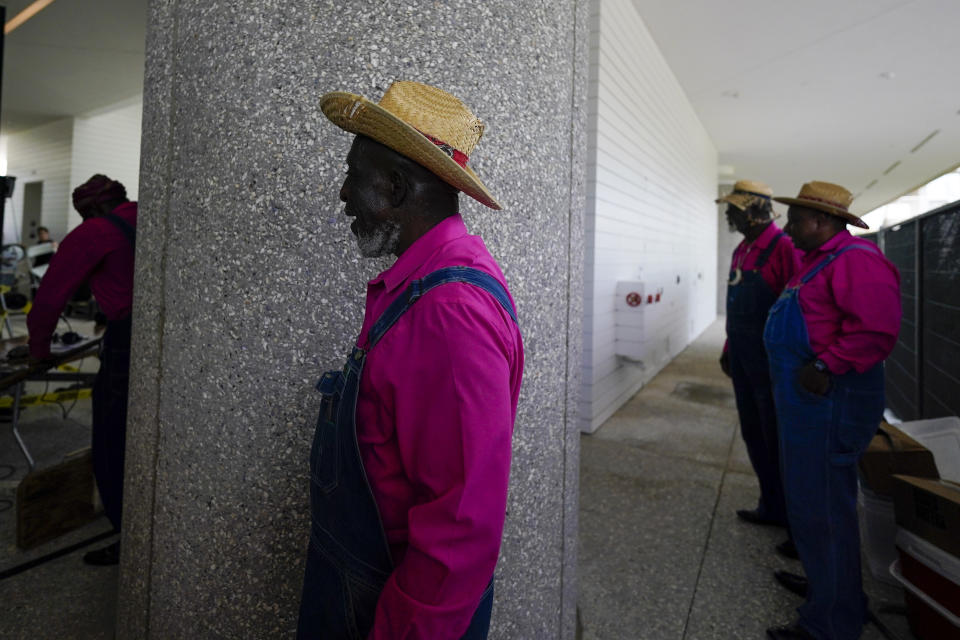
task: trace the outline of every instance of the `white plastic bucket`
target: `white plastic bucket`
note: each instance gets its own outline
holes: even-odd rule
[[[897,532],[893,500],[884,498],[861,485],[858,494],[858,508],[861,542],[865,562],[871,574],[878,580],[896,586],[900,585],[888,570],[892,562],[898,558],[895,543]]]

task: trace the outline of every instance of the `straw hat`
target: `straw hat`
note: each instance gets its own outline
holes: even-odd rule
[[[839,185],[818,181],[813,181],[804,184],[796,198],[780,197],[774,197],[775,201],[789,205],[796,205],[818,210],[843,218],[849,223],[865,229],[869,229],[868,225],[861,220],[859,216],[850,212],[849,207],[853,200],[851,192]]]
[[[501,206],[467,164],[470,155],[482,136],[485,125],[457,98],[435,87],[411,81],[396,81],[386,91],[379,103],[374,103],[361,96],[345,92],[330,92],[321,97],[320,106],[326,117],[339,127],[351,133],[364,135],[385,145],[420,164],[454,187],[489,207],[500,210]]]
[[[726,202],[733,205],[742,211],[747,209],[758,199],[769,201],[773,195],[772,189],[764,183],[750,180],[740,180],[735,183],[733,192],[714,201],[717,203]]]

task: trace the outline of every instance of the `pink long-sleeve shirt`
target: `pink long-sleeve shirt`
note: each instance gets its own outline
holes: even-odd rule
[[[760,268],[759,273],[774,294],[779,296],[789,280],[799,268],[800,262],[800,256],[789,237],[785,236],[778,241],[776,247],[765,264]],[[754,270],[760,255],[765,251],[776,236],[783,230],[772,221],[763,232],[751,244],[745,239],[738,245],[733,253],[730,270],[734,271],[738,266],[744,271]]]
[[[512,435],[523,368],[523,348],[518,326],[490,294],[470,284],[450,283],[433,289],[416,302],[369,353],[360,381],[356,415],[360,451],[396,565],[378,601],[374,625],[369,637],[374,640],[442,640],[462,637],[496,566],[505,517]],[[461,216],[455,215],[441,222],[409,247],[390,268],[368,283],[365,318],[357,343],[365,348],[371,326],[410,282],[442,267],[462,265],[481,269],[506,286],[502,273],[479,236],[469,236]]]
[[[134,251],[125,235],[111,221],[98,217],[87,219],[66,236],[53,256],[43,277],[27,319],[30,353],[34,358],[44,358],[50,355],[50,340],[61,312],[79,286],[86,281],[108,321],[123,319],[130,314],[132,306],[134,267]],[[135,228],[137,221],[137,202],[126,202],[111,212]]]
[[[790,279],[800,269],[800,258],[801,254],[794,246],[790,238],[785,236],[778,240],[776,247],[765,264],[759,270],[760,275],[764,281],[775,295],[779,296]],[[730,271],[735,271],[738,267],[743,271],[754,270],[760,256],[769,246],[773,240],[782,230],[772,221],[763,232],[750,244],[745,238],[735,249],[732,257]],[[724,351],[728,350],[729,345],[725,343]]]
[[[852,369],[862,373],[885,359],[892,351],[899,333],[901,316],[900,279],[899,271],[871,242],[855,238],[845,229],[817,249],[804,253],[799,273],[791,279],[787,286],[795,286],[806,273],[828,255],[849,245],[860,244],[873,249],[847,251],[827,266],[799,289],[799,301],[806,324],[812,349],[834,374],[844,374]]]

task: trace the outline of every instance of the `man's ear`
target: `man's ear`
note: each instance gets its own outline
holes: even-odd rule
[[[390,173],[391,205],[395,208],[399,207],[404,204],[408,196],[410,189],[407,177],[404,173],[394,168]]]

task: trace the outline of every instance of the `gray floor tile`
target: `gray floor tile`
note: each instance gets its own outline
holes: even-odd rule
[[[773,548],[787,537],[783,529],[747,524],[735,516],[736,509],[755,505],[758,493],[755,477],[729,471],[724,478],[720,497],[689,617],[685,639],[706,640],[733,638],[763,638],[767,627],[792,622],[800,600],[775,583],[772,573],[776,568],[801,573],[799,562],[782,559]]]
[[[580,607],[585,639],[648,638],[681,638],[716,499],[716,493],[722,471],[684,459],[652,454],[631,445],[585,436],[582,440],[580,548]]]
[[[0,581],[0,638],[32,640],[112,638],[117,584],[117,567],[90,567],[82,563],[82,553],[116,541],[114,536]],[[16,548],[16,516],[14,500],[17,484],[28,473],[28,465],[13,436],[10,422],[0,422],[0,571],[8,570],[111,530],[109,522],[103,517],[45,544],[26,551]],[[90,445],[91,408],[89,399],[82,399],[73,404],[32,406],[22,410],[19,430],[40,469],[59,463],[66,455]],[[67,386],[68,382],[51,383],[29,382],[24,393],[41,393]],[[82,371],[95,372],[99,365],[97,358],[88,358],[79,363]],[[92,332],[92,322],[73,322],[73,329],[88,335]],[[20,317],[15,332],[26,333]]]
[[[585,640],[694,640],[763,639],[767,627],[793,622],[800,599],[779,587],[771,575],[776,568],[802,572],[799,562],[778,557],[773,547],[785,538],[784,530],[747,524],[736,518],[735,510],[755,507],[759,491],[738,429],[730,382],[716,365],[723,343],[723,323],[717,322],[592,435],[581,437],[580,616]],[[865,576],[864,586],[875,609],[884,603],[902,604],[901,591]],[[882,618],[902,640],[912,640],[904,616],[883,614]],[[874,626],[866,626],[862,640],[879,640],[882,636]]]
[[[60,640],[69,639],[96,640],[112,638],[118,572],[116,567],[89,567],[82,564],[79,552],[50,562],[0,582],[0,637],[11,640]]]

